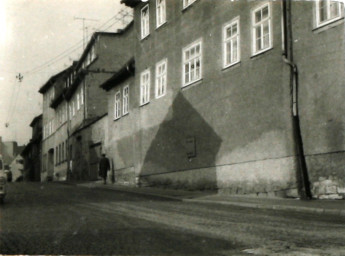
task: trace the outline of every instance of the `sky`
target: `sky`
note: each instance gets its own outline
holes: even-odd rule
[[[16,141],[21,145],[29,143],[32,133],[30,124],[34,117],[42,113],[42,96],[37,90],[51,77],[71,65],[73,60],[78,60],[83,50],[83,22],[80,18],[85,18],[84,22],[89,37],[95,30],[112,32],[122,27],[121,22],[117,22],[115,16],[120,17],[119,13],[125,6],[120,4],[120,0],[0,0],[0,135],[3,141]],[[20,73],[23,77],[21,81],[16,78]]]

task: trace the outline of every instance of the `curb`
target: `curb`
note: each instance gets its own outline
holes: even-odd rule
[[[345,217],[345,209],[342,210],[338,209],[330,209],[310,207],[298,206],[291,206],[272,204],[274,205],[268,205],[257,203],[238,202],[224,201],[213,201],[200,199],[180,198],[172,196],[164,195],[142,191],[134,190],[129,189],[110,186],[100,186],[96,184],[91,185],[89,184],[70,184],[75,185],[79,187],[90,188],[94,188],[108,190],[112,190],[127,193],[143,195],[159,198],[162,198],[174,201],[194,203],[224,205],[238,206],[241,207],[262,209],[281,210],[309,213],[322,214],[340,216]]]
[[[312,207],[295,206],[273,205],[267,205],[255,203],[238,202],[222,201],[213,201],[198,199],[182,199],[183,202],[191,202],[207,204],[215,204],[228,205],[244,207],[251,208],[263,209],[282,210],[286,210],[298,212],[310,213],[323,214],[341,216],[345,216],[345,210],[331,209],[318,208]]]
[[[152,193],[141,191],[129,190],[115,187],[109,186],[101,186],[95,185],[93,186],[81,184],[77,184],[76,186],[87,188],[94,188],[108,190],[112,190],[121,192],[134,194],[145,195],[153,197],[162,198],[175,201],[183,201],[183,199],[171,196],[164,195],[160,195],[156,193]]]

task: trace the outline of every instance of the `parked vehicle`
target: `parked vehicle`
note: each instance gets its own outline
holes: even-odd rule
[[[7,174],[5,173],[3,161],[2,156],[0,156],[0,203],[2,204],[6,195],[7,191],[6,185],[7,181]]]

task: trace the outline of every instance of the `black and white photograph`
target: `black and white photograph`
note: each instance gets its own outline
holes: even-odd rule
[[[123,255],[266,256],[345,256],[345,2],[337,0],[22,0],[0,0],[0,255]]]

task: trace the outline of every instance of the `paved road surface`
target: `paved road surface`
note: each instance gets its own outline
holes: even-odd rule
[[[345,218],[340,217],[254,209],[218,205],[213,206],[172,201],[106,190],[85,188],[58,184],[14,183],[9,185],[9,194],[5,203],[0,209],[0,254],[102,254],[125,255],[345,255]]]

